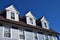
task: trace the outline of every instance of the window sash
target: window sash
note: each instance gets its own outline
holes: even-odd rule
[[[25,39],[24,30],[23,29],[19,29],[19,39]]]
[[[15,14],[11,12],[11,18],[14,19],[15,19]]]
[[[37,33],[34,33],[34,36],[35,40],[38,40],[37,35]]]
[[[48,35],[45,35],[45,40],[48,40]]]
[[[24,35],[20,35],[20,39],[25,39],[25,36]]]
[[[30,23],[33,24],[33,20],[34,19],[30,18]]]
[[[4,37],[11,37],[10,33],[4,33]]]
[[[47,29],[47,24],[45,22],[44,24]]]
[[[11,31],[9,27],[4,27],[4,37],[11,37]]]

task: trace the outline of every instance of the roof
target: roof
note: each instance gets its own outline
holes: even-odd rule
[[[0,13],[0,23],[12,25],[15,25],[17,28],[17,25],[19,29],[21,27],[29,29],[34,29],[34,30],[46,33],[56,35],[60,35],[60,34],[53,30],[49,29],[45,29],[40,26],[36,25],[37,26],[31,26],[33,25],[25,24],[27,23],[23,21],[24,18],[25,21],[25,16],[18,18],[22,20],[19,21],[15,21],[11,20],[5,18],[6,14],[6,10],[2,11]],[[39,20],[40,20],[40,19],[39,18]],[[22,19],[22,18],[23,18],[23,19]]]
[[[7,19],[2,16],[0,16],[0,23],[7,24],[14,25],[18,26],[18,28],[21,26],[25,28],[33,29],[39,31],[50,34],[56,35],[60,34],[55,31],[47,29],[42,28],[39,26],[33,26],[25,23],[21,21],[17,22],[19,21],[15,21],[9,20]]]

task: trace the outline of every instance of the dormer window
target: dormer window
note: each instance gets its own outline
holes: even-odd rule
[[[41,18],[37,20],[37,24],[43,28],[48,29],[49,29],[49,23],[45,17],[44,16],[42,17]]]
[[[11,14],[11,19],[15,19],[15,15],[12,11]]]
[[[5,8],[6,12],[6,19],[12,20],[15,21],[19,21],[19,13],[15,8],[13,5],[8,6],[10,7]]]
[[[47,29],[47,24],[45,22],[44,24]]]
[[[25,15],[26,17],[26,23],[31,25],[36,26],[36,19],[34,15],[33,15],[31,11],[30,11]]]
[[[30,18],[30,23],[33,24],[33,20],[34,19]]]

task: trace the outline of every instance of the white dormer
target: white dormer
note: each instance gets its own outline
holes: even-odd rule
[[[43,28],[48,29],[49,29],[49,23],[44,16],[43,16],[41,20],[40,20]]]
[[[6,11],[6,18],[14,21],[19,21],[19,13],[12,4],[11,6],[10,6],[5,9]]]
[[[26,23],[32,25],[36,26],[36,18],[35,17],[31,12],[30,10],[25,16],[26,16]]]

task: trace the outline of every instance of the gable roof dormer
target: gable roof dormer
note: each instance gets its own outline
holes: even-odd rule
[[[6,13],[6,19],[9,19],[15,21],[19,21],[19,13],[12,4],[11,6],[10,6],[6,8],[5,7]]]
[[[18,12],[14,5],[10,5],[9,7],[5,8],[5,10],[15,12],[17,13]]]
[[[35,18],[35,17],[30,10],[29,12],[26,12],[28,13],[24,16],[28,17]]]
[[[25,15],[26,17],[26,23],[32,25],[36,26],[36,19],[34,15],[33,15],[31,11],[30,11]]]
[[[37,24],[43,28],[48,29],[49,29],[49,23],[45,17],[43,15],[38,21],[37,19]]]

